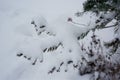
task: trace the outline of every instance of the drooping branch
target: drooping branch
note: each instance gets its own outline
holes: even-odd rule
[[[74,24],[78,24],[76,25],[87,27],[88,25],[78,23],[73,21],[72,18],[68,18],[68,20],[66,21],[73,23]]]

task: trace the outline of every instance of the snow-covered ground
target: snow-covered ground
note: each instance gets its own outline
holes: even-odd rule
[[[89,79],[89,75],[81,76],[79,75],[77,70],[72,67],[72,65],[68,66],[69,68],[68,72],[64,72],[64,65],[62,68],[60,72],[55,72],[51,74],[48,75],[48,71],[53,67],[53,63],[56,67],[60,62],[59,61],[60,59],[64,59],[60,57],[65,57],[68,55],[58,55],[57,52],[63,48],[61,47],[56,51],[51,54],[50,53],[52,52],[50,52],[43,54],[41,50],[37,49],[39,46],[38,43],[40,43],[44,41],[43,45],[39,47],[41,48],[42,48],[46,45],[49,45],[45,42],[47,42],[52,45],[54,45],[52,42],[51,44],[48,37],[47,41],[42,35],[43,40],[41,40],[41,38],[38,39],[33,25],[31,25],[32,18],[37,15],[37,16],[42,15],[46,18],[47,22],[52,23],[49,25],[53,25],[56,26],[58,25],[54,25],[55,21],[59,23],[60,22],[58,21],[62,19],[57,19],[59,17],[64,17],[63,15],[70,17],[74,15],[72,14],[78,11],[82,11],[82,2],[83,4],[84,0],[36,0],[19,0],[21,1],[15,0],[0,0],[0,80],[87,80]],[[32,54],[30,55],[26,53],[26,57],[27,55],[34,58],[38,57],[40,58],[42,57],[40,56],[37,56],[37,52],[41,52],[41,55],[45,55],[44,56],[44,60],[41,64],[40,61],[37,61],[36,65],[33,66],[31,61],[29,61],[20,56],[20,58],[16,56],[18,49],[22,49],[26,52],[28,52]],[[96,31],[96,34],[105,41],[109,40],[114,36],[113,33],[113,29],[108,29],[104,30]],[[91,33],[83,40],[82,44],[83,43],[87,45],[88,43],[89,45],[89,40]],[[87,17],[83,17],[85,18],[81,18],[81,23],[87,22]],[[63,33],[62,35],[62,39],[64,35],[65,36],[65,40],[67,40],[65,35]],[[80,20],[75,18],[75,21],[79,22]],[[62,25],[66,26],[64,24],[61,23],[61,27]],[[77,35],[77,32],[72,34]],[[31,51],[34,51],[34,56]],[[24,44],[22,48],[21,45]],[[66,47],[70,48],[68,45]],[[70,31],[72,32],[73,31],[74,33],[74,30]],[[55,43],[59,42],[59,40]],[[59,32],[58,35],[60,35]],[[74,24],[69,24],[72,25]],[[70,43],[73,44],[75,43]],[[28,47],[27,49],[25,48]]]

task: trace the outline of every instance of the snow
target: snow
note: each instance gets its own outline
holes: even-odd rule
[[[52,1],[47,0],[41,1],[43,0],[25,0],[27,1],[22,0],[20,1],[14,0],[8,1],[10,0],[1,0],[0,3],[0,18],[1,16],[0,23],[0,75],[0,80],[82,80],[88,80],[90,76],[89,75],[81,76],[79,75],[78,70],[72,67],[73,65],[71,64],[67,66],[67,62],[70,60],[74,60],[74,64],[79,64],[78,61],[81,56],[80,46],[81,44],[82,43],[78,42],[77,37],[82,33],[94,27],[94,22],[96,18],[97,17],[90,17],[95,14],[89,13],[87,13],[79,18],[76,17],[73,13],[74,13],[79,10],[82,10],[82,4],[85,0],[50,0]],[[107,41],[109,39],[113,36],[108,36],[109,34],[108,33],[112,34],[112,29],[109,30],[97,31],[96,30],[96,34],[103,38],[103,34],[106,38]],[[81,24],[89,25],[89,27],[84,26],[72,23],[67,21],[67,20],[70,16],[73,20],[73,21],[78,23]],[[55,72],[51,74],[47,73],[55,66],[57,70],[60,66],[60,68],[60,72]],[[48,49],[49,48],[58,45],[61,43],[64,45],[60,45],[55,51],[50,52]],[[87,45],[88,44],[91,33],[85,38],[89,38],[85,40],[82,41]],[[19,53],[23,53],[25,55],[21,57],[19,57],[15,55]],[[35,25],[31,24],[31,21],[35,21],[35,24],[39,27],[35,28]],[[40,29],[39,28],[42,24],[46,25],[44,28]],[[24,58],[24,56],[28,56],[26,57],[32,59],[30,61]],[[32,65],[32,63],[37,59],[36,65]],[[61,68],[60,65],[61,63],[62,62],[64,62],[63,66]],[[46,53],[42,51],[46,48],[47,48],[47,49]],[[36,29],[39,29],[38,33],[36,35]],[[39,36],[38,35],[39,32],[42,32]],[[41,64],[40,61],[44,61]],[[67,72],[64,71],[67,70]]]
[[[15,51],[19,46],[23,49],[22,50],[26,52],[25,54],[26,56],[29,52],[29,55],[35,57],[39,54],[37,49],[35,49],[39,47],[38,43],[39,43],[37,38],[37,41],[35,37],[34,39],[33,36],[37,36],[35,31],[34,30],[34,26],[30,24],[32,20],[33,17],[40,14],[45,14],[42,16],[45,16],[49,22],[54,20],[54,19],[60,15],[65,13],[68,12],[76,11],[80,9],[80,4],[82,3],[78,0],[74,1],[76,0],[68,1],[70,0],[53,0],[51,1],[47,0],[43,1],[35,0],[36,1],[30,0],[25,0],[27,1],[22,0],[20,1],[14,0],[8,1],[10,0],[0,0],[0,15],[1,19],[0,20],[0,38],[1,36],[0,43],[0,80],[40,80],[38,79],[44,80],[57,79],[55,80],[62,79],[69,80],[71,79],[69,78],[78,80],[79,76],[80,75],[76,75],[75,72],[68,73],[62,74],[65,72],[59,73],[57,73],[57,75],[50,76],[47,74],[49,65],[51,64],[49,61],[53,59],[53,62],[55,56],[48,59],[48,61],[46,59],[46,63],[40,64],[38,61],[35,66],[31,65],[31,62],[27,60],[22,57],[18,58],[16,55],[16,51]],[[49,40],[49,39],[43,39],[42,41],[45,40],[44,43],[45,44],[52,44]],[[31,48],[35,48],[34,49],[36,55],[32,55]],[[40,47],[44,47],[46,45],[42,45],[41,43]],[[41,36],[46,38],[43,33]],[[21,46],[26,46],[26,48],[25,48]],[[49,42],[48,43],[45,43],[45,42]],[[54,41],[52,40],[50,39],[51,41]],[[33,43],[30,42],[32,41]],[[53,63],[54,64],[57,62]],[[74,8],[73,6],[74,4]],[[76,6],[76,10],[75,8]],[[64,11],[63,9],[64,7]]]
[[[68,22],[67,21],[68,17],[67,16],[69,15],[64,15],[66,16],[63,16],[59,18],[54,22],[51,24],[46,24],[45,19],[42,18],[44,17],[40,17],[34,18],[33,22],[35,23],[35,28],[39,29],[37,30],[42,32],[40,33],[43,33],[43,31],[40,31],[43,30],[43,28],[45,33],[46,31],[46,35],[49,31],[49,33],[55,34],[53,38],[55,39],[53,39],[49,39],[45,38],[45,39],[50,41],[51,44],[52,42],[52,40],[53,40],[53,43],[56,45],[58,45],[58,41],[63,44],[62,47],[63,45],[62,55],[63,53],[62,59],[64,63],[65,61],[65,65],[67,65],[67,63],[69,60],[73,60],[75,65],[76,63],[77,65],[77,62],[80,58],[80,52],[81,54],[80,47],[80,46],[77,40],[77,37],[83,33],[89,30],[89,29],[93,29],[91,28],[95,27],[90,25],[93,24],[95,24],[95,20],[90,20],[90,21],[91,23],[90,22],[89,27],[83,26],[85,27],[81,27],[79,24],[79,28],[77,25],[72,24]],[[53,45],[49,44],[49,43],[47,40],[46,43],[48,44],[46,47],[44,41],[40,41],[42,44],[43,45],[47,48],[51,45],[51,46]],[[47,25],[41,29],[41,28],[38,27],[43,25]],[[31,41],[32,44],[35,41]],[[56,42],[55,44],[56,40],[58,40],[57,43]],[[83,24],[87,24],[89,23],[85,23]],[[44,21],[41,21],[42,19]],[[89,18],[90,19],[91,19],[91,17]],[[58,51],[57,53],[59,54]],[[89,15],[87,16],[89,17]],[[40,21],[38,21],[39,19]],[[41,36],[40,34],[39,36]],[[86,18],[86,15],[85,16]],[[74,21],[74,18],[73,19]],[[40,22],[42,23],[39,23]],[[41,38],[42,40],[42,37]],[[55,37],[57,38],[54,38]],[[71,45],[73,46],[70,46]]]

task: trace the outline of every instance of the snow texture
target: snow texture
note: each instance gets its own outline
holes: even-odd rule
[[[51,1],[47,0],[44,1],[40,0],[34,0],[36,1],[30,0],[23,0],[19,1],[15,0],[10,1],[8,0],[1,0],[0,3],[0,39],[0,80],[89,80],[89,75],[81,76],[78,74],[78,70],[74,68],[72,64],[71,63],[68,67],[67,63],[69,60],[73,60],[74,64],[80,64],[77,62],[79,62],[81,55],[80,47],[81,43],[88,45],[90,36],[92,36],[90,32],[87,37],[83,40],[79,41],[76,39],[84,32],[85,32],[94,27],[94,22],[96,19],[95,15],[91,13],[87,13],[80,17],[79,18],[72,14],[79,10],[83,11],[82,10],[82,4],[84,0],[52,0]],[[107,29],[105,30],[100,30],[96,31],[96,34],[101,38],[105,40],[110,40],[113,36],[112,31],[113,33],[112,29]],[[56,69],[59,69],[61,62],[64,62],[63,66],[60,68],[60,72],[56,72],[56,71],[52,74],[48,74],[48,71],[52,69],[55,65]],[[23,53],[24,56],[20,57],[15,56],[19,53]],[[51,52],[50,47],[57,47],[57,49],[52,51]],[[69,17],[72,18],[73,22],[69,22],[67,21]],[[30,65],[36,61],[36,65]],[[87,25],[85,26],[81,25],[78,24],[82,24]],[[38,31],[36,34],[36,29],[38,29]],[[41,14],[45,14],[42,17]],[[35,27],[35,25],[36,23],[37,27]],[[45,52],[43,51],[47,48]],[[67,72],[64,71],[67,70]],[[68,13],[70,14],[65,14]],[[72,23],[75,22],[77,23]],[[40,29],[38,28],[41,27]],[[112,36],[107,36],[110,35]],[[27,60],[30,59],[32,60]]]

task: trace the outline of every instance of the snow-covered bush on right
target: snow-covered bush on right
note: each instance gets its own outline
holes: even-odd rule
[[[84,75],[89,73],[92,74],[91,79],[92,80],[120,80],[120,61],[119,63],[120,57],[120,1],[118,0],[87,0],[84,4],[84,11],[87,12],[91,11],[97,15],[98,15],[99,19],[96,20],[96,22],[95,26],[97,26],[92,30],[96,31],[96,29],[103,29],[110,28],[114,29],[114,33],[115,35],[113,39],[107,42],[102,42],[101,39],[97,39],[97,38],[94,34],[92,37],[92,41],[90,42],[90,46],[88,48],[84,48],[84,46],[81,47],[82,50],[85,54],[82,59],[83,60],[81,64],[80,71],[80,75]],[[86,54],[87,56],[87,57],[85,56]]]
[[[81,47],[82,52],[83,50],[83,54],[80,69],[79,67],[79,71],[80,75],[90,74],[92,75],[90,79],[91,80],[119,80],[120,78],[120,64],[118,60],[120,59],[116,57],[120,57],[120,54],[116,54],[111,56],[111,55],[108,54],[105,48],[105,47],[100,39],[98,39],[97,35],[93,34],[91,37],[92,41],[91,39],[90,45],[86,48],[83,44]]]

